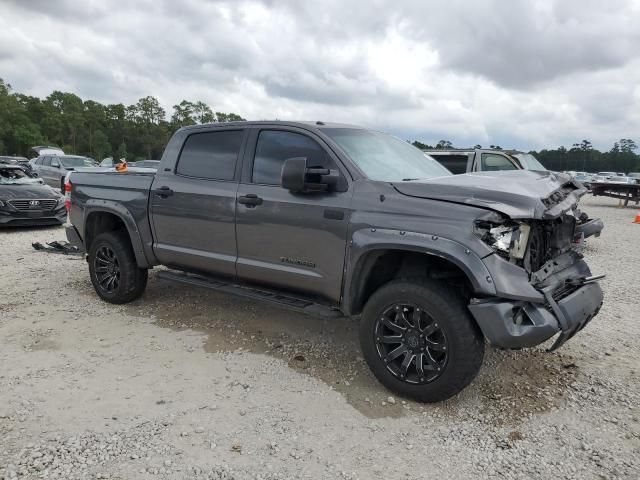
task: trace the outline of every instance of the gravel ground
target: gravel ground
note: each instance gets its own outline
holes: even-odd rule
[[[320,320],[200,289],[167,283],[152,276],[144,298],[123,307],[102,303],[92,291],[85,262],[81,258],[33,251],[31,242],[65,238],[62,228],[8,230],[0,234],[0,478],[243,479],[342,478],[346,479],[395,478],[640,478],[640,382],[638,275],[640,225],[632,224],[635,208],[619,209],[611,198],[585,198],[583,208],[607,223],[601,238],[590,241],[586,253],[594,273],[606,272],[604,309],[588,328],[554,354],[540,349],[512,352],[488,349],[484,367],[475,382],[457,397],[439,405],[423,405],[395,398],[375,381],[360,358],[354,320]]]

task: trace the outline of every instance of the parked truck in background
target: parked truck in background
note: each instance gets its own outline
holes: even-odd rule
[[[146,289],[148,270],[159,264],[169,267],[156,275],[173,280],[243,295],[317,315],[360,316],[360,339],[363,355],[376,377],[388,388],[404,396],[426,402],[445,400],[463,389],[479,373],[486,341],[500,348],[533,347],[557,335],[553,348],[558,348],[595,317],[603,301],[602,290],[582,257],[578,201],[587,190],[566,176],[546,171],[489,172],[455,175],[407,143],[383,133],[346,125],[298,122],[239,122],[186,127],[176,132],[168,144],[156,172],[148,169],[77,171],[69,174],[66,187],[69,207],[68,239],[86,249],[90,277],[98,295],[107,302],[124,303],[140,297]]]

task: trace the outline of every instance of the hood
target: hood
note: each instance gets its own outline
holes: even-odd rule
[[[61,194],[48,185],[40,184],[24,184],[22,185],[0,185],[0,200],[23,199],[56,199],[61,198]]]
[[[514,219],[544,219],[557,217],[575,207],[580,197],[587,192],[585,188],[566,175],[547,171],[515,170],[517,171],[485,172],[447,176],[422,181],[394,183],[394,187],[398,192],[407,196],[466,204],[502,213]]]

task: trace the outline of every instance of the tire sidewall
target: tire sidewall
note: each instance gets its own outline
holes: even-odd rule
[[[132,267],[127,262],[127,252],[123,251],[122,245],[118,242],[113,240],[111,234],[102,234],[92,244],[89,253],[89,264],[90,278],[96,292],[100,297],[107,301],[112,302],[116,301],[125,291],[127,272],[124,270]],[[114,253],[118,261],[120,272],[120,281],[116,290],[112,292],[107,292],[103,290],[98,281],[95,270],[95,258],[97,250],[103,246],[108,246]]]
[[[451,305],[446,302],[451,299],[437,297],[439,289],[431,285],[392,282],[383,287],[371,297],[364,309],[360,327],[360,341],[364,357],[378,380],[389,389],[401,395],[422,401],[439,401],[450,396],[451,385],[457,382],[461,373],[463,356],[468,353],[469,345],[462,340],[469,337],[461,329],[473,329],[474,325],[460,325],[462,315],[462,323],[471,321],[465,307],[463,311],[460,304]],[[399,379],[391,373],[377,351],[375,337],[375,331],[378,318],[391,305],[404,302],[418,306],[438,322],[446,337],[448,344],[447,362],[441,375],[427,384],[410,384]],[[483,357],[480,353],[480,363]]]

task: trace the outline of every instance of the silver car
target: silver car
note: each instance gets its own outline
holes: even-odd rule
[[[97,163],[91,159],[82,156],[64,155],[41,155],[33,161],[32,165],[36,173],[43,179],[45,183],[55,188],[59,188],[62,192],[64,188],[64,178],[68,172],[81,168],[87,168],[96,167]]]

